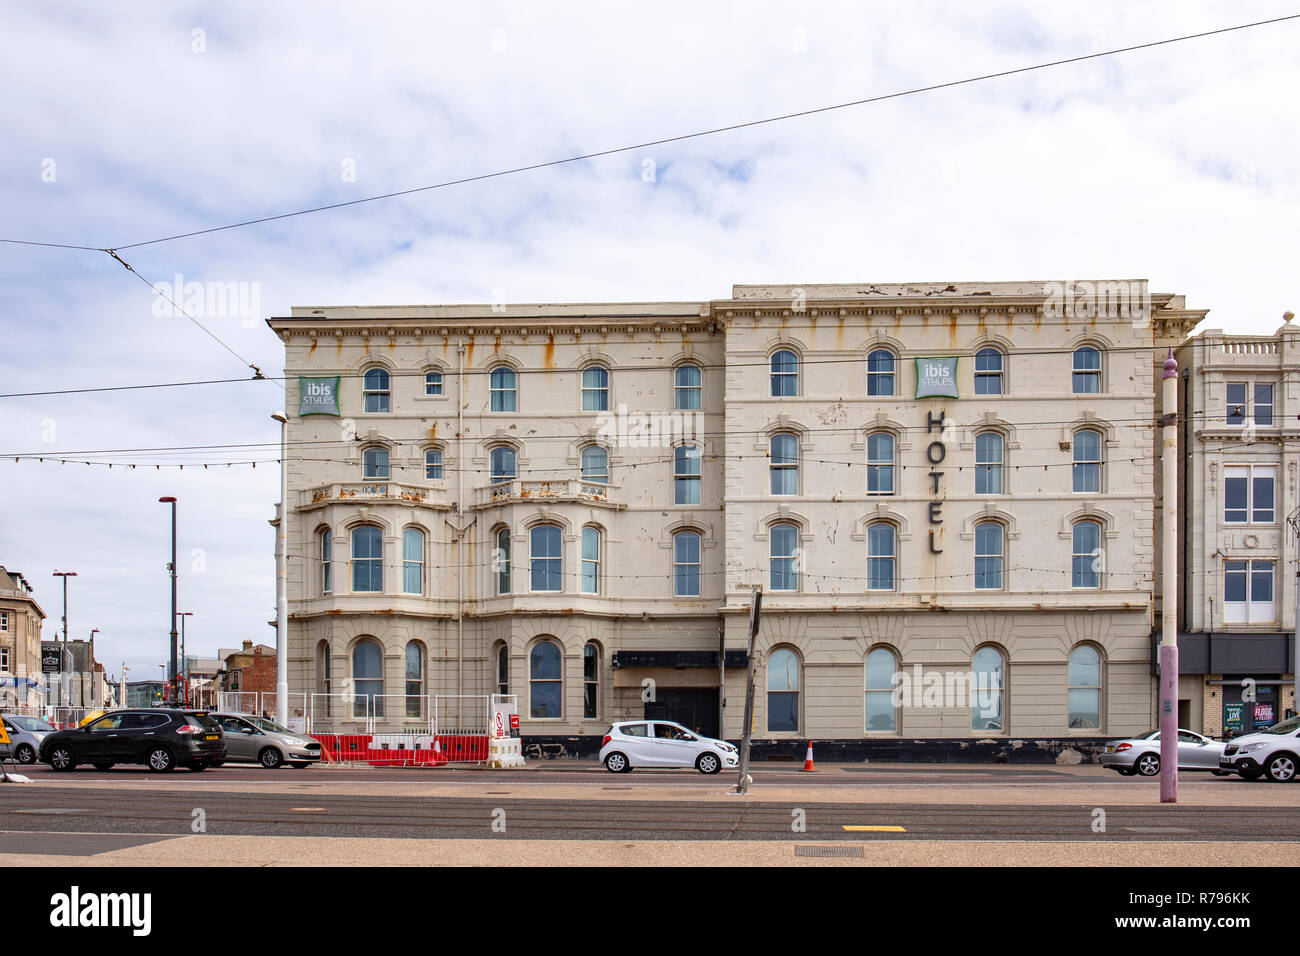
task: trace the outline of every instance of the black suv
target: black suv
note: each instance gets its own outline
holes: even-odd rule
[[[169,771],[179,764],[193,771],[200,771],[224,761],[226,748],[220,725],[203,711],[162,708],[153,708],[146,710],[122,710],[109,713],[80,728],[52,733],[42,741],[39,759],[57,771],[70,771],[79,763],[89,763],[99,770],[107,770],[117,763],[145,764],[153,770],[163,772]]]

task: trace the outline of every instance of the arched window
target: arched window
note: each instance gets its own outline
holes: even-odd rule
[[[493,563],[497,578],[497,593],[502,596],[511,593],[511,537],[509,528],[501,528],[496,533]]]
[[[895,589],[895,529],[893,525],[885,522],[876,522],[867,528],[868,558],[867,585],[869,590],[891,591]]]
[[[365,371],[363,379],[363,408],[366,413],[385,413],[391,411],[391,402],[390,376],[387,370],[376,367]]]
[[[770,586],[773,591],[790,591],[797,590],[799,585],[798,550],[799,532],[795,525],[782,523],[773,525],[769,531],[770,551]]]
[[[353,717],[383,716],[383,696],[384,690],[383,667],[383,655],[380,646],[374,640],[362,640],[355,644],[352,655],[352,675],[354,691]]]
[[[1095,588],[1101,587],[1101,573],[1103,562],[1101,547],[1101,525],[1095,521],[1085,520],[1074,524],[1072,530],[1072,588]]]
[[[363,479],[388,479],[390,475],[390,462],[389,451],[385,448],[377,446],[365,448],[362,453],[363,465]]]
[[[797,435],[786,433],[772,435],[770,442],[770,479],[771,495],[797,495],[799,488],[798,460],[799,450],[799,441]]]
[[[691,445],[683,445],[676,448],[674,454],[674,503],[678,505],[692,505],[701,503],[702,458],[698,447]]]
[[[599,529],[590,526],[582,528],[582,567],[581,572],[582,592],[586,594],[599,594],[601,579],[601,535]]]
[[[490,474],[492,483],[499,483],[514,480],[517,476],[517,461],[515,449],[508,446],[498,446],[490,449]]]
[[[424,566],[425,538],[423,531],[413,528],[409,528],[403,531],[403,592],[409,594],[422,594],[424,589],[424,580],[423,576]]]
[[[600,651],[595,642],[588,642],[584,647],[584,719],[595,719],[599,717],[599,689]]]
[[[529,656],[530,700],[530,717],[535,718],[562,718],[562,654],[557,644],[546,639],[534,645]]]
[[[773,353],[770,360],[770,380],[771,396],[776,397],[796,396],[798,392],[798,370],[799,360],[795,352],[787,349],[782,349]]]
[[[767,716],[767,728],[769,732],[798,732],[799,722],[800,662],[795,652],[788,648],[780,648],[773,651],[768,657]]]
[[[512,412],[517,411],[517,394],[516,375],[515,371],[507,366],[499,366],[491,370],[489,377],[490,393],[490,411],[495,412]]]
[[[607,411],[609,407],[609,373],[607,369],[601,366],[590,366],[582,371],[582,410],[587,411]]]
[[[424,716],[424,686],[423,647],[418,641],[411,641],[406,644],[405,653],[405,716],[409,718],[420,718]]]
[[[1004,550],[1004,528],[999,522],[987,521],[975,525],[975,588],[996,590],[1003,588]]]
[[[509,695],[509,651],[507,645],[503,643],[498,646],[496,654],[496,693],[500,695]]]
[[[1100,729],[1102,680],[1101,655],[1095,647],[1081,643],[1070,652],[1068,664],[1068,728],[1073,729]]]
[[[673,535],[674,563],[674,596],[700,597],[701,541],[700,533],[693,531],[680,531]]]
[[[895,692],[896,686],[894,678],[897,671],[897,657],[888,648],[878,647],[867,655],[865,663],[865,729],[869,732],[898,731],[898,719]]]
[[[383,540],[382,531],[377,527],[365,525],[354,528],[351,533],[352,587],[353,592],[383,592]]]
[[[1101,494],[1103,477],[1102,454],[1103,443],[1101,433],[1090,430],[1083,430],[1075,433],[1072,440],[1073,454],[1073,492]]]
[[[531,590],[537,592],[557,592],[562,590],[562,534],[560,528],[552,525],[537,525],[530,531]]]
[[[443,396],[443,376],[441,371],[427,371],[425,374],[425,392],[426,396]]]
[[[1004,356],[998,349],[990,347],[979,349],[975,356],[974,391],[976,395],[1000,395],[1004,393]]]
[[[698,410],[702,408],[702,370],[697,366],[690,363],[677,367],[674,374],[674,383],[675,389],[674,404],[675,410]]]
[[[425,460],[426,480],[439,480],[443,479],[443,457],[441,449],[432,448],[425,451]]]
[[[1003,494],[1004,441],[1003,436],[996,432],[984,432],[977,435],[975,441],[975,494]]]
[[[320,585],[322,594],[329,594],[333,591],[332,568],[332,536],[331,529],[327,527],[320,530],[318,534],[320,561]]]
[[[896,360],[894,354],[886,349],[877,349],[870,352],[867,359],[867,395],[872,396],[891,396],[895,395]]]
[[[609,484],[609,471],[608,452],[605,448],[598,446],[588,446],[582,450],[581,457],[582,481],[590,483]]]
[[[1101,353],[1096,347],[1084,346],[1074,350],[1073,360],[1072,390],[1074,394],[1095,394],[1101,392]]]
[[[867,436],[867,494],[872,495],[893,495],[895,486],[895,438],[891,433],[878,432]]]
[[[1005,667],[1004,656],[995,648],[986,646],[977,650],[972,657],[972,683],[971,687],[972,729],[978,731],[994,731],[1001,732],[1006,730],[1004,717]]]

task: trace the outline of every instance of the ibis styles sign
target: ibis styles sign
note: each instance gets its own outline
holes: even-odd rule
[[[339,377],[303,377],[299,376],[300,400],[299,417],[318,415],[341,416],[338,404],[338,395]]]
[[[957,357],[945,357],[941,358],[916,358],[917,378],[916,398],[929,397],[959,397],[957,386]]]

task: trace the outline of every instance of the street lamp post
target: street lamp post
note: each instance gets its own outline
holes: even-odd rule
[[[167,503],[171,505],[171,560],[168,565],[171,581],[170,649],[170,667],[167,674],[169,691],[168,698],[175,693],[174,688],[177,672],[178,631],[176,626],[177,610],[177,499],[171,496],[159,497],[159,503]]]
[[[288,723],[287,658],[288,629],[287,622],[287,515],[286,480],[287,464],[285,450],[288,419],[286,413],[276,412],[271,417],[281,425],[280,480],[280,503],[277,527],[277,612],[276,635],[277,659],[277,719],[283,726]]]
[[[96,683],[95,678],[94,635],[100,630],[92,627],[89,638],[89,654],[88,665],[91,688],[90,695],[90,705],[93,709],[95,705],[95,693]],[[85,705],[84,678],[81,681],[82,687],[81,697],[83,706]]]
[[[67,577],[77,576],[77,572],[66,572],[54,571],[53,576],[62,577],[63,603],[63,614],[62,618],[63,628],[63,638],[60,659],[60,671],[65,673],[68,651],[67,645],[68,641],[67,596]],[[64,677],[61,672],[60,683],[60,700],[64,696],[63,691]],[[70,700],[70,682],[68,688],[68,696]]]
[[[1178,365],[1171,348],[1163,365],[1161,417],[1162,435],[1162,510],[1162,612],[1160,658],[1160,799],[1162,803],[1177,803],[1178,781],[1178,701],[1179,651],[1177,641],[1177,413]]]

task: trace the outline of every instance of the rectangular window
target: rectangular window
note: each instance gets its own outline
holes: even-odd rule
[[[1252,423],[1257,426],[1272,426],[1274,422],[1274,384],[1268,383],[1229,382],[1225,387],[1225,397],[1226,401],[1225,420],[1228,425],[1246,425]]]
[[[443,381],[441,372],[426,372],[425,379],[425,388],[426,396],[441,396],[443,393]]]
[[[674,452],[674,503],[678,505],[692,505],[701,503],[701,456],[698,448],[691,446],[680,446]]]
[[[1270,623],[1276,621],[1275,582],[1277,562],[1273,559],[1253,559],[1249,560],[1225,560],[1223,567],[1224,589],[1223,607],[1224,623],[1237,624]]]
[[[1273,386],[1269,384],[1255,384],[1254,389],[1253,421],[1258,426],[1268,426],[1273,424]]]
[[[698,597],[700,593],[700,536],[693,532],[683,532],[674,536],[674,596],[687,596]]]
[[[8,648],[0,648],[0,672],[8,673],[10,670],[10,652]]]
[[[1276,467],[1257,465],[1253,466],[1229,466],[1224,468],[1224,522],[1239,524],[1272,524],[1276,521],[1275,504],[1275,485]]]
[[[1230,425],[1240,425],[1245,423],[1247,412],[1247,383],[1228,383],[1226,387],[1226,422]]]
[[[0,611],[0,632],[7,632],[9,629],[9,611]]]

